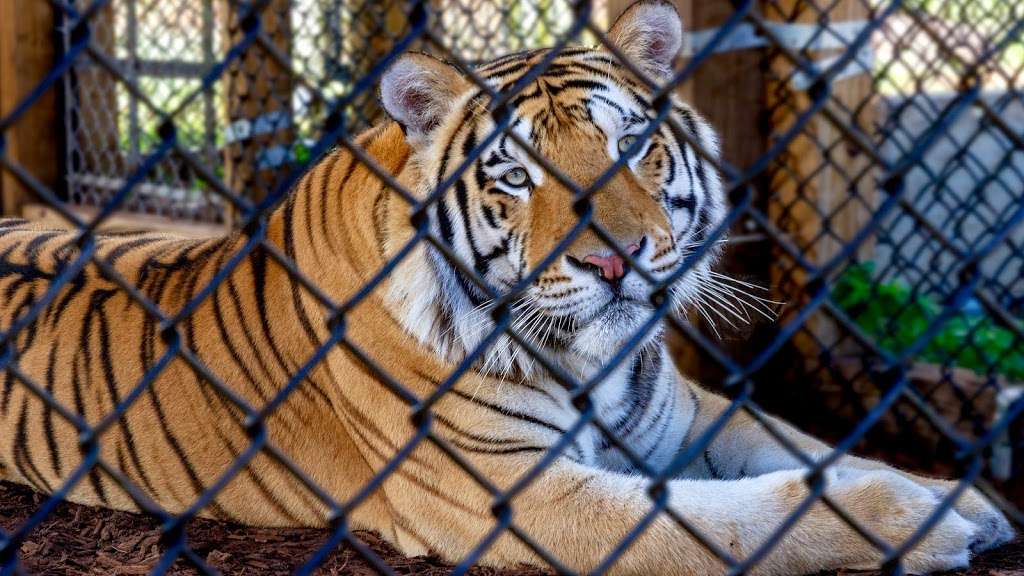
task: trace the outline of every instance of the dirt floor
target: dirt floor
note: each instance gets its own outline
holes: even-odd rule
[[[158,528],[153,520],[137,515],[62,503],[29,537],[20,550],[21,567],[29,574],[65,575],[98,574],[123,575],[146,574],[155,565],[162,551]],[[189,526],[188,534],[191,547],[212,566],[226,574],[285,574],[295,569],[324,541],[325,533],[317,530],[287,529],[253,529],[198,519]],[[431,576],[447,574],[451,567],[433,557],[405,558],[371,533],[362,533],[361,538],[392,567],[397,574]],[[976,559],[972,568],[959,574],[977,576],[1024,576],[1024,538],[1008,546]],[[0,482],[0,528],[11,530],[30,515],[43,500],[42,496],[22,487]],[[352,551],[345,549],[334,552],[321,567],[319,574],[364,576],[376,573]],[[504,570],[477,568],[470,572],[477,576],[539,576],[547,573],[536,569]],[[195,570],[179,561],[170,574],[194,574]]]

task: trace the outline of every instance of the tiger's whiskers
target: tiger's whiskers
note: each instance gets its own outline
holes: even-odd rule
[[[722,337],[717,325],[718,321],[724,322],[734,329],[738,329],[740,324],[749,325],[753,323],[753,313],[770,321],[778,320],[777,308],[785,304],[760,295],[755,292],[768,292],[766,287],[734,278],[726,274],[710,270],[697,272],[694,283],[694,294],[679,299],[675,311],[681,315],[685,315],[688,306],[692,306],[708,325],[718,339]],[[677,294],[682,291],[674,287],[673,289]]]

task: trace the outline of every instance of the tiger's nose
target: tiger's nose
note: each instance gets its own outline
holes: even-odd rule
[[[582,263],[596,267],[599,271],[601,277],[607,281],[617,281],[624,277],[627,271],[627,266],[623,258],[614,252],[608,255],[591,254],[583,258]],[[631,256],[641,249],[637,243],[631,243],[624,250]]]

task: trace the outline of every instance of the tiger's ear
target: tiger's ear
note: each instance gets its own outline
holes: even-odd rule
[[[401,56],[383,75],[380,84],[380,98],[385,111],[404,128],[410,144],[416,148],[429,143],[431,134],[444,120],[457,96],[469,88],[470,84],[456,68],[438,59],[424,54],[412,53]]]
[[[675,7],[670,3],[663,0],[641,0],[628,7],[609,30],[608,37],[637,67],[656,78],[664,78],[671,73],[673,60],[678,54],[682,46],[683,38],[683,26],[682,21]]]

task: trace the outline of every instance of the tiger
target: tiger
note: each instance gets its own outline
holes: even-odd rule
[[[608,46],[535,50],[507,55],[466,70],[429,55],[409,52],[398,57],[379,78],[379,100],[388,118],[322,155],[267,218],[225,237],[189,239],[163,233],[81,235],[20,220],[5,220],[0,228],[0,327],[5,345],[0,401],[0,477],[83,504],[272,527],[303,526],[375,531],[403,553],[501,567],[559,564],[562,569],[627,574],[726,574],[729,559],[756,558],[748,573],[774,575],[875,567],[890,559],[820,500],[806,501],[817,489],[890,546],[904,544],[946,497],[956,502],[901,558],[906,572],[923,573],[967,566],[972,555],[1009,541],[1015,532],[1003,514],[975,488],[959,493],[951,481],[914,475],[875,461],[841,453],[774,416],[733,409],[730,401],[680,374],[668,352],[662,310],[695,306],[721,252],[713,233],[727,218],[727,200],[717,166],[720,144],[712,126],[680,98],[651,86],[670,80],[685,37],[681,18],[668,1],[642,0],[629,7],[607,31]],[[672,288],[653,295],[650,283],[675,276]],[[765,424],[804,456],[784,449]],[[575,189],[596,188],[584,203]],[[600,226],[575,229],[583,217]]]

